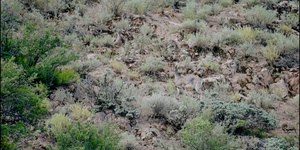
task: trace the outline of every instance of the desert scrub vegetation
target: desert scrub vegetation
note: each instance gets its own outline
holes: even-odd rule
[[[152,57],[148,57],[144,63],[142,64],[141,65],[139,68],[141,72],[148,73],[154,73],[159,71],[163,69],[163,62],[164,58],[162,57],[159,58],[151,56]]]
[[[122,18],[119,22],[115,23],[114,24],[115,28],[118,30],[128,30],[130,27],[130,23],[128,19]]]
[[[70,117],[74,118],[75,119],[86,119],[94,116],[92,112],[90,111],[88,107],[82,105],[82,104],[77,103],[72,105],[71,104],[70,109],[72,113],[71,112]]]
[[[124,70],[126,67],[126,65],[115,60],[116,61],[112,61],[110,64],[113,69],[116,70],[117,73],[121,73],[123,69]]]
[[[220,72],[220,68],[218,64],[219,64],[219,63],[215,57],[214,57],[212,53],[208,53],[205,57],[206,58],[202,58],[201,61],[201,66],[203,66],[210,69],[211,70],[216,72]]]
[[[191,0],[193,1],[188,1],[186,5],[187,6],[182,9],[182,13],[183,13],[186,19],[194,19],[199,20],[204,19],[204,20],[206,19],[208,15],[212,15],[213,14],[212,10],[212,6],[210,5],[208,5],[200,6],[200,3],[195,2],[197,1]]]
[[[232,5],[233,1],[231,0],[218,0],[218,3],[222,6],[227,7]]]
[[[114,16],[121,16],[123,9],[124,6],[126,1],[122,0],[103,0],[103,3]]]
[[[276,21],[276,13],[274,11],[270,10],[266,10],[266,7],[257,5],[248,10],[246,10],[245,15],[246,18],[249,22],[250,23],[255,26],[263,28],[266,27],[267,24],[271,24],[272,22]]]
[[[270,109],[271,108],[275,108],[271,105],[276,101],[277,101],[281,99],[280,97],[273,93],[269,93],[266,89],[262,89],[258,90],[251,90],[247,95],[247,99],[246,97],[245,103],[250,104],[252,104],[258,108],[262,108],[266,110]]]
[[[78,81],[80,77],[78,73],[70,68],[64,68],[60,69],[56,69],[54,72],[54,83],[59,84],[57,85],[66,84],[73,83]]]
[[[58,149],[62,150],[65,149],[122,149],[118,144],[120,138],[119,133],[116,133],[114,129],[117,127],[111,124],[103,125],[105,124],[100,125],[96,125],[88,123],[84,124],[79,121],[73,121],[67,116],[63,114],[54,114],[46,123],[50,134],[56,139]]]
[[[260,32],[256,30],[251,28],[252,27],[244,27],[242,28],[238,28],[237,31],[241,36],[242,40],[246,42],[254,41],[257,36],[259,33]]]
[[[112,77],[111,76],[111,70],[107,68],[100,81],[99,80],[99,85],[100,89],[99,90],[96,94],[97,97],[95,105],[98,105],[95,107],[99,108],[98,110],[112,109],[116,112],[115,113],[125,117],[125,116],[129,118],[129,119],[133,119],[139,115],[139,110],[131,106],[131,103],[136,100],[136,98],[133,93],[133,90],[130,85],[126,84],[124,81],[120,80],[116,80]]]
[[[25,136],[28,131],[29,126],[34,126],[36,122],[47,114],[47,109],[42,102],[45,98],[47,93],[47,87],[41,83],[33,83],[36,78],[36,74],[30,75],[32,76],[27,76],[25,70],[22,66],[15,64],[13,59],[5,60],[1,57],[1,149],[6,149],[9,147],[14,147],[14,142],[18,141],[19,138]]]
[[[191,98],[186,99],[182,102],[177,100],[173,97],[167,96],[165,96],[161,93],[154,93],[149,97],[145,98],[140,104],[142,108],[142,115],[149,117],[160,119],[161,121],[165,121],[169,123],[176,128],[181,128],[181,127],[185,122],[188,118],[197,113],[202,108],[200,103],[197,103],[195,99]],[[193,107],[188,107],[188,106],[192,106]]]
[[[242,56],[249,57],[247,56],[256,57],[258,56],[258,52],[260,52],[260,51],[259,47],[255,45],[252,41],[248,42],[244,42],[243,44],[239,44],[238,48],[237,49],[238,54],[240,54]]]
[[[227,129],[226,130],[231,133],[236,134],[257,135],[261,134],[261,131],[267,131],[273,129],[277,127],[276,120],[269,114],[264,110],[262,109],[256,108],[255,106],[246,104],[244,103],[234,103],[218,101],[212,101],[210,107],[211,105],[211,109],[213,113],[214,111],[214,120],[217,122],[222,122],[226,125]]]
[[[278,2],[278,0],[242,0],[241,3],[247,4],[248,7],[251,7],[257,5],[272,6],[270,5],[274,4]]]
[[[198,117],[191,120],[189,120],[184,124],[183,128],[179,132],[179,139],[180,137],[182,143],[185,144],[191,148],[196,150],[199,149],[229,149],[234,147],[231,147],[230,142],[234,139],[233,136],[227,134],[224,128],[219,124],[213,123],[209,120],[201,117]]]
[[[268,45],[268,46],[262,49],[262,51],[265,57],[271,62],[273,62],[275,60],[280,56],[280,52],[276,46],[272,45]]]
[[[299,13],[295,13],[289,12],[291,13],[284,13],[280,15],[281,20],[283,24],[288,25],[292,25],[290,26],[295,27],[299,25]]]

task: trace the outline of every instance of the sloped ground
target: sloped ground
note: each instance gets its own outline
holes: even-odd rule
[[[280,98],[271,101],[270,106],[263,108],[274,117],[276,118],[277,128],[263,134],[267,137],[289,138],[293,140],[293,136],[299,139],[299,105],[291,100],[299,93],[299,62],[295,61],[289,61],[286,63],[279,63],[288,57],[278,58],[277,63],[272,63],[264,57],[244,57],[239,55],[237,47],[229,44],[220,44],[209,50],[200,50],[194,46],[189,36],[193,36],[193,32],[189,33],[180,28],[183,22],[186,20],[181,10],[175,10],[168,8],[162,12],[147,12],[146,15],[137,15],[129,13],[124,13],[125,18],[128,18],[131,25],[129,30],[117,31],[113,29],[113,22],[117,22],[122,18],[117,18],[111,21],[105,26],[100,27],[103,33],[97,33],[99,26],[92,26],[93,30],[89,29],[95,35],[109,34],[113,36],[116,46],[100,46],[95,48],[91,47],[84,51],[79,59],[82,62],[95,59],[100,61],[92,62],[93,68],[89,69],[82,77],[97,80],[101,80],[106,68],[112,68],[111,75],[115,80],[119,79],[134,86],[135,90],[133,92],[136,97],[136,101],[128,105],[141,111],[140,115],[132,119],[123,116],[110,109],[101,109],[96,110],[94,116],[82,121],[98,124],[102,122],[112,122],[118,124],[118,131],[125,131],[135,136],[138,144],[137,149],[170,149],[174,148],[181,149],[186,149],[186,145],[181,145],[177,135],[179,129],[163,119],[148,115],[149,111],[144,109],[143,105],[152,94],[161,92],[168,96],[174,97],[179,101],[185,97],[183,93],[176,97],[177,92],[174,86],[174,72],[175,66],[179,66],[179,72],[184,75],[189,74],[197,75],[206,80],[206,91],[216,84],[217,77],[224,80],[229,84],[228,92],[232,95],[235,93],[241,95],[237,98],[233,98],[236,103],[247,102],[248,94],[252,91],[259,91],[262,87],[270,93],[274,93]],[[61,112],[64,108],[68,109],[68,105],[75,103],[59,98],[57,93],[58,89],[64,89],[64,93],[71,93],[76,101],[89,108],[95,108],[96,94],[102,88],[95,83],[82,81],[81,84],[77,83],[60,87],[51,91],[49,98],[51,106],[49,111],[50,115]],[[207,20],[207,24],[204,30],[212,32],[219,32],[222,28],[222,24],[219,23],[218,18],[223,18],[228,21],[229,27],[242,27],[250,24],[243,17],[242,9],[246,6],[243,4],[238,3],[224,9],[217,15],[208,16]],[[149,47],[138,49],[131,48],[128,55],[121,54],[122,49],[127,41],[143,36],[140,33],[140,27],[144,24],[148,24],[153,31],[150,38],[159,40],[163,43],[158,48],[150,44],[158,41],[151,40]],[[37,131],[32,139],[27,142],[33,144],[23,149],[44,149],[50,145],[55,148],[55,140],[45,133]],[[152,56],[159,57],[164,57],[162,64],[163,68],[149,73],[140,71],[140,67],[146,59]],[[201,65],[211,53],[212,52],[212,59],[211,63],[218,66],[219,70],[211,69],[209,66]],[[188,93],[199,101],[203,101],[205,98],[199,96],[195,91],[192,90]],[[112,65],[113,61],[126,65],[120,69]],[[294,35],[299,35],[299,29],[292,29]],[[138,75],[130,75],[129,71],[135,71]],[[94,9],[101,7],[101,4],[95,4]],[[259,109],[262,105],[254,102]],[[292,65],[283,66],[282,64],[292,63]],[[71,114],[70,110],[66,110],[66,114]],[[298,139],[295,145],[299,146]],[[166,89],[169,85],[171,90]],[[300,14],[298,8],[296,13]],[[85,93],[85,96],[79,94]]]

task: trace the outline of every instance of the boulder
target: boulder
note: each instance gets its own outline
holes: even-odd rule
[[[269,90],[272,91],[278,90],[275,92],[279,92],[278,94],[283,98],[287,96],[288,96],[288,90],[284,81],[285,80],[280,79],[282,80],[280,80],[276,83],[274,83],[269,86]]]

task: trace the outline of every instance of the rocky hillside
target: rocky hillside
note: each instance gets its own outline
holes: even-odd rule
[[[128,0],[1,0],[1,149],[127,149],[255,149],[299,149],[299,0],[293,0]]]

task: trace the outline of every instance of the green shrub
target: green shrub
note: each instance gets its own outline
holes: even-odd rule
[[[214,15],[216,15],[220,12],[222,11],[223,7],[223,6],[217,3],[214,3],[212,6],[212,11]]]
[[[134,38],[133,42],[132,40],[132,45],[135,50],[148,49],[149,49],[149,48],[153,42],[150,37],[151,36],[143,35],[135,35],[133,36]]]
[[[120,16],[122,14],[123,8],[125,4],[126,1],[122,0],[104,0],[103,3],[110,11],[110,12],[114,14],[114,16]]]
[[[243,42],[242,39],[242,35],[235,30],[225,27],[221,30],[221,33],[224,39],[224,43],[227,44],[234,44]]]
[[[199,7],[199,4],[194,1],[189,1],[186,3],[186,7],[182,8],[182,12],[184,15],[186,19],[192,19],[192,20],[196,19],[196,14]]]
[[[261,109],[259,109],[252,105],[248,105],[243,103],[227,103],[219,101],[212,101],[211,104],[212,112],[214,112],[214,117],[215,121],[220,122],[227,124],[227,129],[231,132],[235,134],[253,134],[256,130],[260,130],[257,132],[266,131],[267,131],[276,127],[276,120],[272,117],[265,111]]]
[[[130,27],[130,23],[128,19],[124,19],[123,17],[123,19],[116,23],[114,23],[115,28],[119,30],[128,30]]]
[[[234,1],[230,0],[219,0],[219,4],[225,7],[227,7],[233,4],[231,3]]]
[[[292,32],[292,27],[290,24],[289,26],[285,25],[280,25],[279,31],[287,35],[290,35]]]
[[[291,100],[295,105],[299,107],[299,94],[297,95],[293,98]]]
[[[196,35],[192,35],[191,40],[193,44],[194,47],[206,49],[206,48],[210,48],[211,46],[211,41],[212,37],[208,34],[204,34],[200,33],[197,32]]]
[[[72,111],[71,116],[72,117],[75,119],[86,119],[94,116],[87,107],[77,103],[78,104],[74,104],[70,106],[70,110]]]
[[[65,132],[66,131],[68,126],[71,125],[72,125],[72,123],[71,119],[67,116],[63,114],[59,113],[55,114],[46,122],[46,124],[49,128],[50,125],[50,128],[51,132],[55,135],[61,132]]]
[[[46,96],[47,92],[45,85],[39,84],[33,85],[33,81],[36,77],[36,74],[30,76],[26,76],[26,73],[22,66],[19,66],[13,62],[13,58],[7,61],[1,59],[1,143],[2,141],[1,148],[5,148],[13,147],[13,143],[26,133],[29,125],[33,125],[40,119],[44,117],[47,113],[47,109],[43,106],[42,101]]]
[[[269,45],[266,47],[262,49],[262,51],[264,55],[268,60],[272,62],[272,61],[277,59],[280,55],[280,50],[277,50],[279,49],[275,46],[271,44],[272,45]]]
[[[100,46],[111,47],[114,45],[114,41],[112,36],[111,35],[107,35],[103,37],[100,39]]]
[[[142,35],[147,36],[148,35],[152,35],[153,30],[148,24],[144,24],[138,29],[140,29],[140,33],[142,33]]]
[[[267,140],[266,138],[266,142],[264,146],[267,148],[265,149],[286,149],[286,145],[287,143],[285,139],[272,138],[268,138]]]
[[[274,4],[278,2],[278,0],[242,0],[242,3],[247,4],[248,7],[250,7],[261,4],[262,5],[264,5],[268,7],[272,6],[272,4]]]
[[[192,149],[198,150],[199,149],[229,149],[231,148],[229,144],[233,139],[230,135],[227,134],[222,126],[212,123],[208,120],[207,120],[200,117],[193,119],[186,122],[183,128],[179,133],[179,137],[183,143],[187,145]]]
[[[151,56],[152,57],[148,57],[144,63],[139,67],[140,71],[147,73],[150,73],[151,71],[151,73],[159,71],[163,69],[163,60],[162,56],[161,58],[158,58]]]
[[[257,52],[258,54],[259,50],[258,51],[255,45],[252,41],[248,42],[244,42],[242,45],[241,43],[237,49],[238,51],[237,50],[238,54],[239,54],[243,56],[248,56],[257,57]]]
[[[195,20],[187,19],[187,20],[183,22],[179,28],[182,29],[183,29],[189,32],[193,32],[197,31],[198,26],[196,21]]]
[[[250,23],[254,25],[262,28],[266,27],[266,24],[270,24],[275,21],[276,21],[276,13],[270,10],[266,10],[266,8],[262,6],[257,6],[259,5],[252,7],[251,9],[246,11],[245,14],[246,18]]]
[[[280,17],[283,23],[287,25],[290,25],[294,27],[299,25],[299,13],[283,13]]]
[[[215,58],[212,53],[208,53],[210,54],[207,54],[205,58],[202,60],[202,64],[203,66],[208,68],[212,70],[212,71],[219,72],[220,72],[220,68],[218,64],[219,63],[214,62]]]
[[[139,111],[133,107],[132,107],[131,103],[136,100],[135,96],[133,95],[133,91],[131,91],[125,90],[130,88],[130,85],[127,84],[121,80],[115,80],[115,79],[111,77],[111,71],[110,69],[106,69],[106,71],[99,82],[100,89],[96,96],[97,96],[96,104],[100,109],[112,109],[114,110],[116,114],[120,114],[121,116],[125,116],[129,118],[130,119],[132,119],[139,115]]]
[[[131,1],[127,1],[126,4],[126,9],[133,13],[137,14],[141,14],[139,15],[143,14],[148,11],[148,7],[150,6],[147,5],[147,1],[145,0],[129,0]]]
[[[79,74],[70,68],[64,68],[60,69],[56,69],[54,73],[54,76],[55,80],[54,78],[55,83],[59,85],[63,84],[67,84],[71,83],[76,82],[78,81],[80,77]]]
[[[62,150],[69,149],[121,149],[121,147],[117,145],[120,139],[120,138],[119,134],[114,131],[115,127],[109,124],[104,127],[103,126],[99,126],[88,124],[84,124],[79,122],[75,122],[75,123],[67,125],[65,130],[58,131],[55,135],[57,142],[58,149]]]
[[[280,100],[280,97],[272,93],[270,93],[266,90],[262,89],[258,91],[254,90],[252,90],[247,94],[247,98],[246,103],[251,104],[252,104],[258,108],[262,108],[266,110],[270,109],[268,108],[273,108],[272,103],[274,103],[274,101]]]
[[[241,36],[242,40],[247,42],[254,41],[257,36],[259,33],[259,31],[255,30],[250,27],[245,27],[237,29],[237,31]]]
[[[47,89],[39,89],[44,86],[32,86],[32,81],[36,78],[36,74],[32,75],[33,76],[26,77],[25,71],[22,67],[15,64],[12,59],[8,61],[1,60],[1,116],[1,120],[4,122],[8,121],[10,122],[23,121],[27,123],[32,123],[36,121],[42,117],[47,111],[41,104],[42,101],[46,96]],[[10,119],[6,121],[5,117],[9,117]]]

